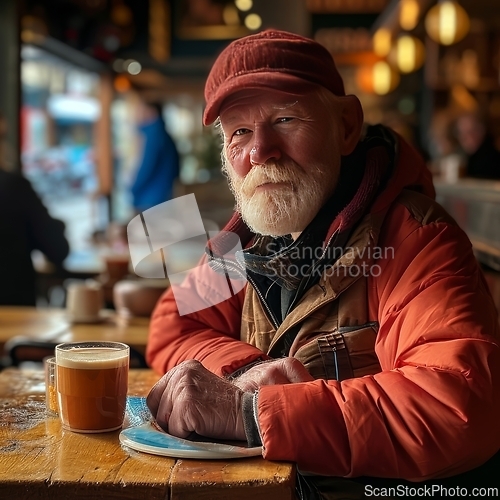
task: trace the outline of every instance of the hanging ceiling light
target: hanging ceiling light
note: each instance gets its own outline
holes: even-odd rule
[[[385,61],[379,61],[372,66],[362,66],[358,68],[356,75],[356,80],[357,84],[362,91],[369,93],[375,93],[379,95],[384,95],[389,93],[395,89],[398,85],[400,80],[399,74]]]
[[[235,2],[234,2],[237,8],[242,11],[246,11],[250,10],[253,6],[253,1],[251,0],[235,0]]]
[[[386,28],[379,28],[375,33],[373,37],[373,49],[376,54],[381,57],[384,57],[388,55],[391,49],[392,35],[391,31]]]
[[[383,95],[387,94],[392,91],[398,86],[399,82],[399,75],[387,62],[383,61],[378,61],[373,67],[373,87],[376,94]]]
[[[387,62],[383,61],[379,61],[373,65],[373,89],[377,95],[383,95],[387,94],[392,91],[398,86],[399,82],[399,75]]]
[[[417,25],[419,20],[420,8],[419,4],[417,0],[401,0],[400,5],[399,18],[399,22],[402,29],[406,31],[410,31],[414,29]]]
[[[425,49],[422,41],[417,38],[407,34],[405,34],[397,38],[394,57],[396,65],[401,73],[410,73],[419,69],[423,64],[425,57]]]
[[[260,28],[262,24],[262,20],[260,16],[257,14],[253,13],[246,16],[244,20],[244,23],[247,28],[251,30],[256,30]]]
[[[463,39],[469,31],[470,27],[470,20],[466,11],[454,0],[441,0],[438,4],[431,8],[426,16],[425,23],[426,30],[430,38],[443,45],[451,45]]]

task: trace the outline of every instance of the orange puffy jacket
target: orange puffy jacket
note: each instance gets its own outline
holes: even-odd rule
[[[380,272],[367,278],[368,319],[379,324],[374,348],[381,370],[377,373],[341,381],[320,379],[305,383],[260,387],[258,399],[258,417],[265,459],[295,461],[301,471],[332,476],[356,477],[361,475],[419,480],[450,476],[472,469],[489,459],[500,447],[500,351],[497,313],[466,235],[433,199],[434,191],[430,174],[416,152],[400,138],[396,167],[390,179],[371,207],[369,217],[385,214],[377,243],[378,247],[394,249],[394,253],[377,260]],[[196,313],[180,316],[171,290],[166,292],[153,312],[147,354],[147,361],[160,375],[187,359],[199,359],[208,369],[221,376],[229,374],[252,361],[268,355],[255,345],[241,341],[243,301],[254,293],[248,286],[229,299]],[[202,265],[190,274],[182,287],[200,297],[210,294],[211,271]],[[312,292],[305,295],[292,312],[307,317],[312,303],[319,298]],[[423,193],[408,197],[405,190]]]

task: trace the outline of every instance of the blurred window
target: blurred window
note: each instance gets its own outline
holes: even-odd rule
[[[22,97],[21,122],[21,154],[23,173],[32,183],[53,216],[65,221],[67,227],[66,231],[72,250],[80,250],[89,245],[92,233],[106,225],[107,221],[100,220],[103,216],[93,200],[98,187],[94,150],[95,125],[100,116],[101,110],[98,94],[99,75],[73,65],[37,47],[24,45],[21,52],[21,75]]]

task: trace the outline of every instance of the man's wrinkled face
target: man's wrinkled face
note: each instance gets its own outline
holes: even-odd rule
[[[315,91],[299,96],[294,96],[275,90],[252,89],[239,92],[229,97],[223,104],[220,114],[220,121],[224,137],[224,169],[236,200],[238,210],[249,227],[257,233],[275,236],[300,233],[312,220],[322,206],[332,194],[337,184],[340,167],[340,138],[343,134],[340,106],[333,98],[328,100]]]

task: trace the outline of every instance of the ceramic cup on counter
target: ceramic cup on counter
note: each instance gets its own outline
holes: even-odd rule
[[[117,314],[125,318],[136,317],[149,317],[158,301],[169,285],[168,280],[138,279],[140,280],[123,280],[116,283],[113,289],[113,301]]]
[[[59,413],[63,427],[68,430],[81,433],[96,433],[112,431],[121,428],[124,419],[128,386],[129,354],[129,345],[117,342],[75,342],[56,345],[57,387]]]
[[[71,322],[80,323],[90,323],[100,321],[100,312],[104,305],[104,300],[102,287],[97,281],[91,280],[77,282],[73,282],[68,285],[66,303],[67,317]]]

